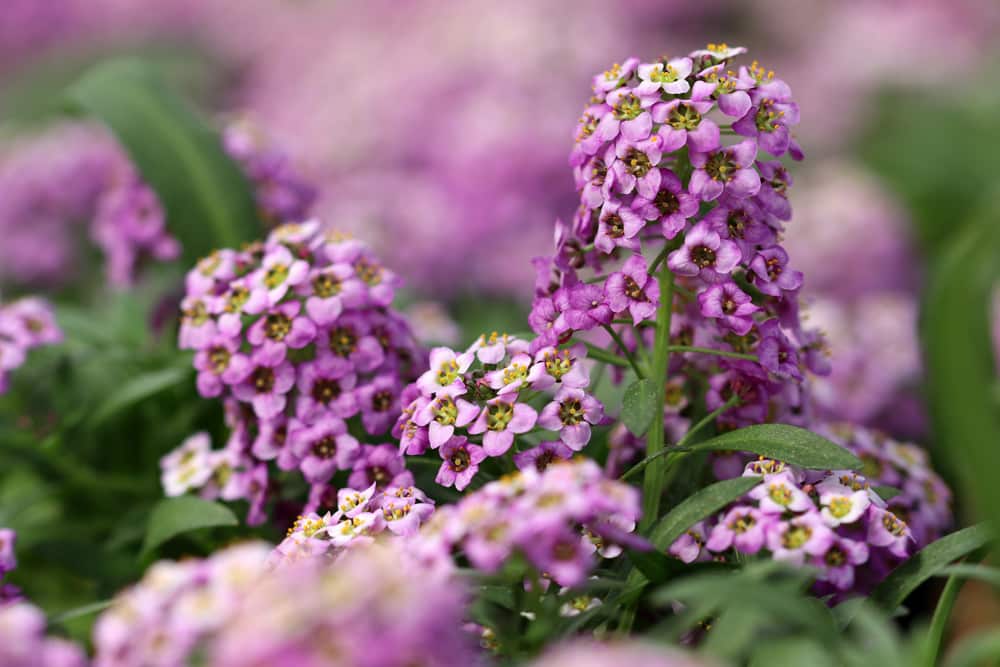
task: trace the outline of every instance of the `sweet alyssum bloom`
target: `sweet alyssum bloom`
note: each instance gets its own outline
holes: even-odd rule
[[[55,316],[51,305],[46,301],[37,297],[25,297],[5,304],[0,302],[0,394],[6,393],[10,380],[10,374],[24,363],[30,350],[40,346],[56,344],[62,341],[63,335],[55,320]]]
[[[363,464],[361,442],[351,433],[363,433],[381,443],[400,411],[402,386],[416,378],[423,354],[402,317],[388,306],[399,279],[382,266],[363,243],[322,231],[319,221],[277,227],[264,242],[249,245],[240,250],[223,249],[200,261],[187,277],[179,345],[194,350],[200,393],[224,400],[232,433],[225,447],[224,465],[209,466],[215,478],[225,470],[226,484],[209,486],[203,471],[179,485],[171,481],[172,494],[182,488],[215,498],[223,487],[227,497],[250,499],[255,521],[264,519],[264,506],[276,487],[268,480],[275,467],[285,471],[300,470],[311,486],[308,509],[318,509],[333,496],[336,488],[329,483],[343,484],[346,473]],[[176,469],[176,462],[168,457],[166,468]],[[379,481],[380,487],[401,473]],[[403,466],[398,456],[390,467]]]

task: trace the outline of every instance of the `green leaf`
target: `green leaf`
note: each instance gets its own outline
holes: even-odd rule
[[[627,388],[624,397],[621,418],[628,430],[636,436],[641,436],[645,434],[658,410],[656,390],[654,381],[649,378],[638,380]]]
[[[1000,630],[993,629],[981,632],[965,639],[956,645],[951,651],[949,658],[944,664],[948,667],[977,667],[983,665],[996,665],[996,660],[1000,655]]]
[[[936,576],[952,576],[969,579],[976,579],[984,582],[996,588],[1000,589],[1000,568],[992,567],[985,565],[963,563],[943,568]]]
[[[686,447],[685,451],[747,451],[804,468],[828,470],[860,469],[863,463],[845,448],[815,433],[798,427],[781,424],[759,424],[728,432],[697,444]]]
[[[895,487],[883,485],[881,486],[875,486],[871,488],[881,499],[887,501],[901,494],[901,490]]]
[[[201,528],[238,525],[238,520],[230,509],[218,503],[191,496],[182,496],[162,500],[154,507],[147,528],[142,553],[147,553],[175,536]]]
[[[690,496],[665,515],[653,529],[650,539],[657,548],[665,550],[692,525],[720,510],[761,483],[761,477],[739,477],[714,483],[702,489]]]
[[[996,409],[994,389],[996,381],[991,334],[990,307],[993,288],[1000,274],[1000,195],[999,191],[984,203],[979,213],[952,242],[932,269],[921,317],[921,329],[928,379],[928,404],[934,435],[932,440],[942,462],[952,465],[963,483],[957,487],[972,493],[972,504],[982,518],[1000,518],[1000,484],[996,484],[995,475],[1000,466],[1000,410]]]
[[[169,367],[140,375],[128,381],[116,390],[104,400],[91,416],[89,421],[92,426],[98,425],[123,410],[158,393],[187,381],[192,372],[189,368]]]
[[[773,667],[777,665],[808,665],[812,667],[840,667],[834,656],[830,654],[829,650],[813,640],[802,637],[796,637],[777,641],[758,642],[749,663],[750,667]]]
[[[991,542],[993,536],[987,526],[981,524],[955,532],[936,541],[915,554],[892,571],[888,576],[872,593],[871,599],[889,611],[895,610],[920,584],[939,573],[952,562],[977,550]]]
[[[219,246],[235,247],[258,236],[262,226],[250,185],[240,168],[223,150],[220,136],[190,110],[185,103],[168,89],[155,69],[140,59],[119,59],[101,64],[90,70],[68,90],[71,101],[108,126],[129,154],[142,176],[156,192],[165,209],[170,230],[182,243],[186,260],[190,264]]]

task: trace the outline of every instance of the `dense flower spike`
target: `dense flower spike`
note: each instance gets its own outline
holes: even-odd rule
[[[465,592],[451,579],[448,570],[428,569],[393,545],[370,545],[346,554],[334,564],[324,558],[308,558],[273,569],[267,563],[268,546],[248,543],[221,551],[207,559],[156,563],[140,583],[120,594],[94,626],[95,667],[136,667],[153,664],[188,664],[193,660],[210,667],[285,665],[400,667],[416,664],[444,667],[479,664],[478,650],[461,625]]]
[[[5,304],[0,303],[0,394],[5,393],[9,385],[10,375],[13,371],[24,363],[28,351],[39,346],[62,342],[63,335],[56,322],[51,305],[41,298],[27,297]]]
[[[591,436],[591,426],[605,422],[603,406],[585,391],[589,378],[585,349],[581,345],[565,350],[548,345],[529,352],[533,345],[516,337],[494,333],[482,336],[463,353],[442,346],[431,351],[429,369],[405,392],[411,399],[396,422],[392,435],[400,439],[400,452],[409,455],[422,455],[429,449],[436,450],[442,459],[437,477],[437,483],[462,490],[470,484],[485,459],[505,456],[512,448],[517,437],[536,431],[547,431],[566,444],[565,448],[548,447],[544,461],[566,457],[586,446]],[[543,467],[543,460],[522,448],[514,448],[513,459],[521,466],[528,464]],[[540,403],[537,398],[549,396],[548,400]]]
[[[798,123],[798,111],[786,84],[756,65],[734,67],[729,61],[746,50],[715,45],[683,57],[642,63],[634,57],[594,78],[594,95],[581,118],[571,159],[581,204],[571,223],[557,222],[555,255],[538,261],[539,275],[530,322],[542,345],[560,344],[575,335],[603,327],[615,336],[617,353],[640,358],[654,341],[656,312],[661,306],[660,274],[671,273],[672,293],[669,343],[677,353],[669,356],[669,377],[705,376],[709,384],[708,407],[711,411],[734,399],[737,403],[719,415],[718,425],[729,428],[765,420],[804,423],[808,404],[803,395],[803,371],[826,372],[819,335],[803,329],[798,316],[798,294],[803,282],[779,241],[790,212],[786,192],[791,179],[776,158],[789,154],[799,160],[802,153],[789,132]],[[679,410],[666,413],[667,431],[681,430]],[[618,325],[646,324],[635,332]]]
[[[766,552],[776,559],[799,565],[810,565],[818,569],[817,593],[832,594],[838,600],[849,594],[867,593],[897,564],[918,549],[938,538],[951,522],[950,491],[928,466],[925,453],[916,446],[895,442],[879,433],[838,423],[816,429],[852,451],[866,463],[862,474],[850,471],[804,471],[786,464],[761,458],[747,464],[742,475],[762,477],[760,485],[716,516],[693,526],[670,547],[669,552],[684,561],[727,559],[734,553],[747,556]],[[873,488],[883,486],[898,488],[902,492],[884,501]]]
[[[170,496],[199,488],[203,496],[249,500],[251,521],[263,520],[263,505],[275,486],[270,460],[282,471],[298,470],[313,488],[307,512],[332,504],[330,481],[336,475],[377,482],[380,490],[387,485],[406,486],[413,484],[397,454],[359,443],[361,437],[380,443],[400,411],[402,390],[422,364],[422,354],[404,319],[389,307],[399,281],[361,242],[320,232],[318,222],[279,226],[265,241],[238,251],[223,249],[202,260],[188,275],[179,346],[195,351],[198,390],[204,397],[222,397],[232,433],[223,451],[212,451],[206,434],[195,435],[162,461],[164,488]]]
[[[427,557],[447,556],[454,549],[460,549],[475,568],[495,572],[514,552],[520,552],[545,576],[564,586],[575,586],[584,581],[595,564],[595,553],[603,557],[613,557],[621,553],[620,543],[637,544],[638,540],[630,534],[639,518],[639,494],[634,488],[605,477],[598,465],[591,460],[582,459],[553,463],[540,472],[533,465],[493,482],[466,496],[456,504],[440,507],[417,538],[413,549]]]
[[[707,662],[702,659],[659,644],[647,643],[640,641],[622,641],[607,643],[600,643],[590,640],[575,640],[575,641],[554,647],[539,659],[531,663],[532,667],[610,667],[614,665],[632,665],[636,667],[710,667],[715,662]]]

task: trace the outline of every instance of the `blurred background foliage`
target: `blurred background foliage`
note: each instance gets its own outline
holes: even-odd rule
[[[220,406],[197,398],[189,356],[176,350],[176,309],[182,276],[194,254],[253,238],[260,230],[247,185],[218,147],[217,114],[248,113],[279,140],[322,190],[318,213],[373,241],[408,282],[402,305],[438,300],[461,332],[453,342],[470,341],[483,331],[524,331],[533,275],[528,259],[548,251],[553,218],[567,215],[573,187],[564,164],[576,111],[585,98],[590,74],[629,54],[685,51],[721,37],[745,44],[802,94],[804,171],[835,160],[861,171],[903,211],[916,251],[899,264],[839,265],[819,248],[798,269],[820,273],[913,272],[918,278],[906,294],[919,301],[922,362],[914,390],[931,429],[915,428],[957,494],[962,525],[1000,517],[1000,400],[991,309],[1000,270],[1000,87],[996,72],[998,11],[989,2],[826,3],[658,3],[630,0],[613,9],[589,2],[540,8],[524,3],[487,10],[476,1],[458,12],[428,1],[396,14],[384,3],[265,2],[163,2],[147,13],[96,4],[85,21],[74,1],[34,15],[31,2],[17,0],[0,33],[35,35],[0,47],[0,165],[32,137],[64,123],[96,118],[111,127],[167,208],[170,229],[192,254],[183,261],[149,266],[130,290],[105,285],[99,255],[80,237],[74,276],[51,291],[67,342],[35,351],[0,402],[0,525],[18,530],[19,567],[10,578],[53,617],[109,597],[154,558],[203,553],[249,531],[220,525],[180,536],[148,554],[141,551],[150,512],[160,496],[158,459],[196,429],[224,436]],[[918,664],[927,649],[921,631],[901,639],[898,629],[870,609],[861,610],[850,632],[868,632],[877,652],[851,655],[833,616],[782,617],[776,610],[807,605],[792,573],[771,607],[757,605],[760,572],[749,568],[738,582],[726,578],[724,607],[742,619],[716,654],[760,664]],[[981,589],[963,602],[979,615],[956,612],[957,624],[996,621],[997,602]],[[0,269],[3,298],[39,290]],[[91,617],[85,614],[59,621],[75,637],[86,638]],[[919,623],[929,623],[939,581],[910,604],[926,605]],[[752,646],[762,624],[783,629],[780,640]],[[863,257],[868,239],[863,229],[843,242]],[[827,35],[813,44],[801,25],[824,25]],[[620,405],[620,390],[603,381],[602,399]],[[806,208],[805,215],[836,227],[837,216]],[[811,618],[821,626],[807,640],[795,630]],[[130,101],[152,113],[119,113]],[[195,191],[212,179],[211,202]],[[718,585],[707,573],[698,596]]]

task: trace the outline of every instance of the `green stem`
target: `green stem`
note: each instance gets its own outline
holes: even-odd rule
[[[659,266],[666,258],[669,253],[673,248],[672,244],[667,243],[661,251],[656,256],[649,266],[648,271],[649,275],[656,275],[656,272]]]
[[[619,333],[610,325],[602,325],[604,329],[608,332],[619,348],[636,374],[639,379],[643,379],[645,375],[639,367],[632,352],[626,346]]]
[[[733,396],[726,403],[705,416],[689,430],[673,448],[667,449],[665,448],[651,457],[647,457],[633,466],[619,477],[624,481],[643,469],[651,462],[664,456],[675,453],[687,443],[693,434],[699,431],[738,402],[738,396]]]
[[[927,636],[926,664],[930,667],[938,664],[938,658],[950,615],[958,593],[964,582],[964,578],[956,574],[949,577],[936,606]]]
[[[684,352],[699,353],[709,355],[731,358],[743,359],[753,361],[758,361],[758,357],[755,355],[711,348],[682,345],[670,345],[668,348],[670,352]]]
[[[587,342],[583,342],[588,352],[588,357],[604,363],[624,368],[629,368],[629,362],[614,354],[604,349]]]
[[[654,382],[655,399],[653,404],[663,407],[665,399],[665,388],[670,350],[670,329],[672,316],[674,277],[670,269],[664,269],[658,276],[660,292],[660,303],[657,313],[657,326],[654,345],[651,375]],[[665,473],[665,461],[655,457],[665,449],[664,434],[664,421],[662,415],[658,410],[647,433],[646,457],[655,459],[646,467],[643,485],[643,513],[640,525],[640,532],[645,532],[658,518]]]

